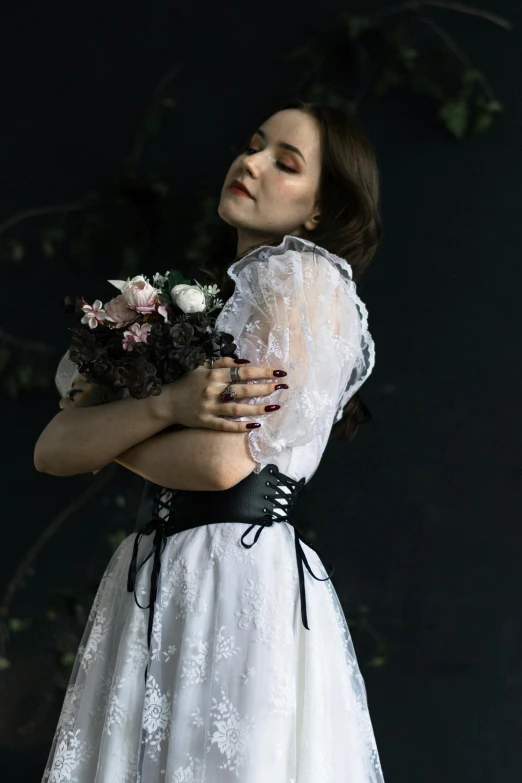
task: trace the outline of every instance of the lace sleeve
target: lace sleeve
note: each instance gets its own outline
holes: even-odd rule
[[[69,359],[68,355],[69,351],[67,350],[59,362],[55,377],[55,385],[61,396],[64,397],[71,388],[74,378],[78,372],[78,366]]]
[[[218,328],[234,334],[238,355],[258,365],[269,365],[286,370],[289,389],[278,392],[281,409],[269,415],[238,418],[258,420],[263,426],[248,433],[249,449],[258,473],[282,449],[305,445],[320,434],[329,430],[342,413],[342,408],[370,373],[374,358],[373,343],[367,329],[366,309],[357,295],[348,264],[320,248],[312,250],[306,241],[287,236],[282,246],[244,257],[231,266],[228,273],[236,283],[235,291],[219,315]],[[266,401],[265,396],[240,400],[254,404]]]

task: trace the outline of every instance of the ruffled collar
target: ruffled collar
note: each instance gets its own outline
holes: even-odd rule
[[[301,251],[311,251],[329,260],[341,273],[345,278],[351,281],[353,278],[351,266],[345,259],[341,258],[309,240],[292,235],[285,235],[280,244],[276,246],[268,245],[262,245],[254,249],[241,258],[231,264],[227,271],[228,276],[237,282],[237,277],[244,267],[248,265],[251,261],[266,261],[270,257],[274,255],[280,255],[289,250]]]

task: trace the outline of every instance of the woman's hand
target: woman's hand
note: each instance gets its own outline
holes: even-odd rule
[[[93,392],[96,385],[87,381],[82,373],[77,373],[71,384],[71,388],[67,394],[60,399],[59,406],[62,410],[70,408],[87,407],[93,405]]]
[[[275,367],[259,366],[252,366],[248,364],[236,364],[232,358],[222,358],[215,361],[213,369],[201,367],[188,372],[175,382],[163,386],[161,394],[153,398],[157,413],[164,418],[167,424],[178,424],[192,428],[205,428],[233,432],[244,432],[250,429],[247,421],[232,421],[221,417],[226,416],[234,417],[268,415],[273,411],[265,411],[266,404],[272,404],[272,399],[260,404],[240,403],[236,401],[222,402],[221,394],[230,381],[230,367],[239,367],[240,381],[230,384],[237,395],[237,399],[270,395],[276,390],[276,386],[288,388],[284,377],[274,376]],[[266,383],[248,383],[255,379],[266,379]]]
[[[83,374],[77,373],[72,382],[71,388],[67,394],[60,399],[59,406],[62,410],[69,408],[90,407],[96,404],[101,404],[97,392],[100,392],[103,396],[103,402],[109,402],[116,401],[122,398],[123,389],[119,388],[101,387],[97,384],[88,382]]]

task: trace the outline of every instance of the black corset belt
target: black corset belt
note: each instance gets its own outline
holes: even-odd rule
[[[148,628],[148,645],[150,650],[154,609],[161,563],[161,555],[165,548],[167,537],[181,531],[216,522],[243,522],[250,525],[240,538],[244,548],[252,548],[264,528],[281,521],[287,522],[293,526],[300,593],[302,621],[305,628],[310,631],[307,621],[303,563],[311,575],[318,581],[326,581],[330,579],[334,569],[330,567],[330,575],[323,579],[313,574],[301,545],[304,538],[288,516],[299,492],[305,484],[305,478],[296,481],[281,473],[275,464],[268,464],[258,474],[252,473],[233,487],[223,491],[201,491],[169,490],[173,494],[167,504],[160,499],[166,489],[147,481],[141,508],[128,575],[127,590],[134,593],[135,602],[140,608],[149,609]],[[149,602],[146,607],[139,604],[136,594],[136,580],[138,572],[151,557],[154,557],[151,575]],[[137,562],[139,543],[142,537],[154,533],[154,537],[151,550],[138,569]],[[251,544],[247,544],[243,540],[256,525],[260,525]],[[166,514],[165,519],[159,516],[160,510]],[[318,550],[305,542],[312,549],[319,555]],[[276,512],[276,508],[282,509],[283,514]],[[283,485],[289,492],[282,490]]]

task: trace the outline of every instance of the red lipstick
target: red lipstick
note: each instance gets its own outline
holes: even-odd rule
[[[230,190],[238,195],[245,196],[249,198],[253,198],[244,184],[240,181],[236,179],[231,184],[228,189]]]

